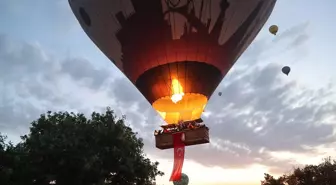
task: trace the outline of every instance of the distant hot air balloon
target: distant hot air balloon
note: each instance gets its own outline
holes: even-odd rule
[[[274,35],[276,35],[278,31],[278,26],[277,25],[273,25],[269,27],[269,32]]]
[[[218,92],[218,95],[221,96],[222,94],[222,92]]]
[[[183,173],[181,173],[181,180],[177,181],[173,181],[173,184],[176,185],[188,185],[189,183],[189,179],[187,175]]]
[[[180,122],[203,122],[200,118],[209,98],[213,93],[218,85],[240,56],[252,42],[269,17],[277,0],[249,0],[245,1],[233,0],[133,0],[69,0],[71,8],[83,29],[100,50],[116,65],[144,96],[156,111],[160,114],[167,124],[166,128]],[[202,126],[200,130],[194,129],[183,131],[185,138],[185,146],[205,143],[209,143],[209,133],[207,127]],[[166,149],[175,147],[173,134],[164,132],[155,136],[157,148]]]
[[[282,68],[282,72],[288,76],[291,70],[289,66],[285,66]]]

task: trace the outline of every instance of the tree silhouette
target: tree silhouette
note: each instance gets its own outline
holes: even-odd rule
[[[335,185],[336,183],[336,161],[331,159],[330,157],[325,159],[324,159],[322,163],[318,165],[307,165],[303,168],[299,168],[299,167],[294,169],[291,174],[287,175],[284,175],[278,178],[274,178],[274,177],[268,174],[265,174],[264,180],[262,181],[262,185]]]
[[[157,168],[158,162],[153,163],[147,158],[143,152],[143,140],[138,138],[131,128],[125,125],[125,116],[121,119],[117,118],[111,109],[107,108],[106,112],[102,114],[93,112],[90,119],[81,114],[77,114],[65,112],[48,112],[32,123],[29,134],[22,137],[22,142],[15,146],[11,145],[6,145],[2,136],[0,142],[0,153],[4,160],[0,160],[1,164],[0,184],[13,185],[47,185],[52,181],[59,185],[132,185],[136,184],[143,185],[149,185],[153,183],[157,175],[164,175]]]

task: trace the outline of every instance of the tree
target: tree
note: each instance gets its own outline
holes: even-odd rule
[[[284,183],[286,178],[284,177],[286,176],[278,177],[280,178],[275,178],[272,176],[266,173],[264,174],[264,178],[265,180],[260,184],[265,185],[285,185]]]
[[[266,180],[262,181],[262,185],[335,185],[336,183],[336,161],[331,159],[330,157],[325,159],[324,160],[321,164],[317,165],[306,165],[305,167],[301,168],[295,168],[292,173],[288,175],[284,175],[278,178],[274,178],[274,177],[268,174],[266,174],[264,179]]]
[[[7,167],[8,168],[6,164],[7,160],[6,147],[5,141],[6,137],[0,134],[0,182],[6,183],[4,182],[7,182],[8,184],[9,178],[8,180],[9,176],[7,171]]]
[[[125,125],[125,117],[120,119],[116,117],[112,110],[108,108],[104,114],[93,112],[90,119],[86,118],[83,114],[77,114],[65,112],[49,112],[40,116],[38,120],[32,122],[29,135],[22,136],[22,142],[11,149],[12,156],[16,156],[17,160],[11,164],[14,170],[11,180],[11,184],[42,185],[48,184],[52,181],[56,181],[56,185],[132,185],[136,184],[141,185],[151,185],[157,175],[163,175],[163,173],[157,169],[158,162],[153,163],[147,158],[143,152],[143,140],[138,138],[131,128]]]
[[[21,154],[19,153],[20,151],[19,149],[20,145],[15,146],[11,143],[6,143],[6,136],[2,136],[0,132],[0,184],[18,184],[16,183],[11,183],[13,178],[20,178],[20,176],[16,175],[19,173],[15,173],[13,172],[18,172],[23,170],[23,166],[19,167],[18,165],[20,162],[20,158]],[[26,174],[24,173],[20,173],[21,175]]]
[[[26,155],[27,156],[24,149],[22,144],[18,144],[15,146],[11,143],[6,143],[5,141],[6,137],[0,134],[0,184],[13,185],[20,185],[25,184],[25,180],[29,179],[28,176],[30,167],[26,165],[30,163],[26,159]]]

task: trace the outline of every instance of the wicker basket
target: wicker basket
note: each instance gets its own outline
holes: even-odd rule
[[[184,131],[185,135],[185,140],[184,142],[186,146],[202,144],[211,142],[210,141],[209,136],[209,129],[206,127],[202,127],[204,128],[200,128],[192,130],[188,130]],[[160,149],[166,149],[173,148],[173,140],[172,133],[165,133],[155,136],[156,147]]]

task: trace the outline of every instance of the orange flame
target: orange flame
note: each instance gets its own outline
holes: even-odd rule
[[[174,103],[176,103],[182,100],[184,95],[183,88],[177,79],[173,79],[172,82],[172,87],[171,85],[172,90],[172,94],[171,99]]]

